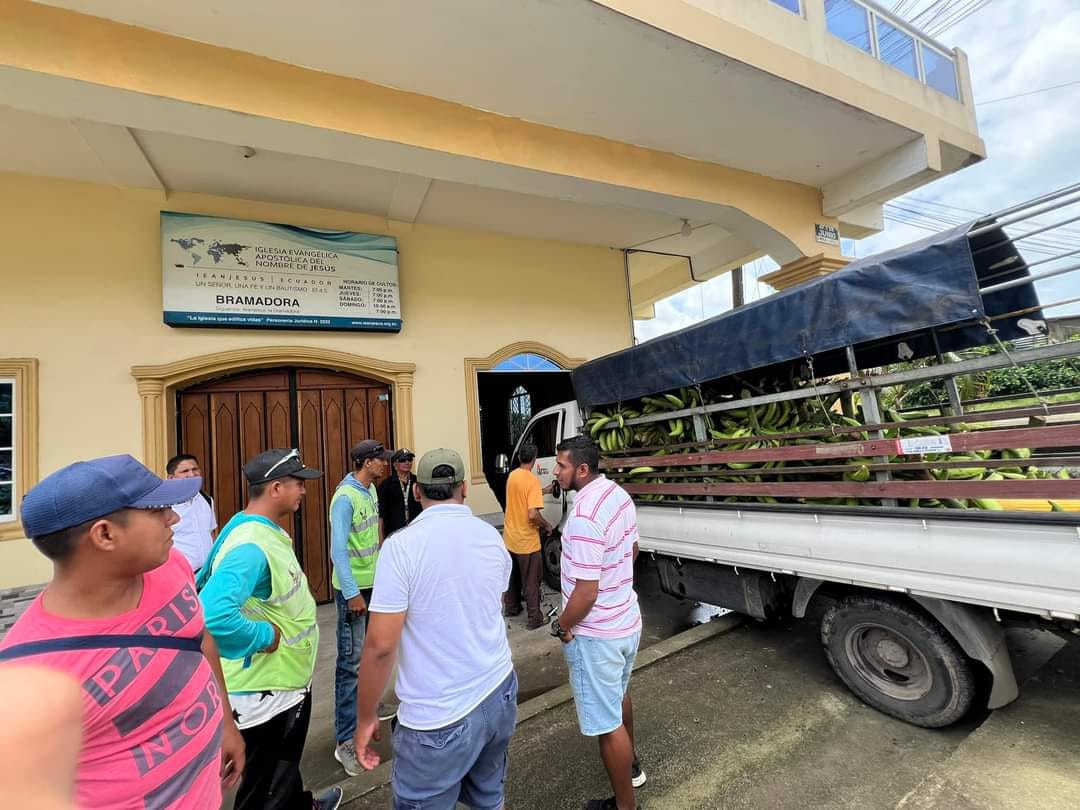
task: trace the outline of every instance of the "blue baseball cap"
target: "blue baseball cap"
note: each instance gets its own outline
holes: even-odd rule
[[[131,456],[124,454],[77,462],[54,472],[28,491],[22,502],[20,511],[24,529],[29,537],[36,538],[76,526],[126,508],[154,508],[170,506],[190,500],[202,487],[202,478],[188,478],[163,480]]]

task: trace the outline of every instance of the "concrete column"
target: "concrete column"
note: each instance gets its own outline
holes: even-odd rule
[[[138,380],[137,385],[141,403],[143,446],[142,463],[159,475],[164,476],[167,457],[164,403],[165,386],[163,381],[158,379]]]
[[[831,273],[843,268],[849,263],[851,259],[827,257],[822,253],[785,264],[778,270],[759,279],[777,290],[783,290]]]

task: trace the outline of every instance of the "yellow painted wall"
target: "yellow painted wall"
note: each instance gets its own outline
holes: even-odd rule
[[[299,345],[329,348],[392,361],[416,363],[414,409],[416,450],[447,445],[469,458],[463,357],[484,356],[519,340],[536,340],[573,357],[592,357],[629,345],[631,335],[621,252],[604,248],[519,238],[486,232],[399,223],[361,214],[188,194],[170,195],[18,175],[0,174],[0,242],[5,245],[0,325],[0,357],[36,357],[40,363],[40,469],[43,476],[76,459],[125,451],[139,457],[142,449],[140,400],[130,370],[132,365],[164,363],[213,352],[254,346]],[[248,330],[172,329],[162,323],[159,211],[163,209],[393,235],[399,240],[403,330],[399,335]],[[27,540],[0,541],[0,588],[48,580],[50,568]],[[468,502],[478,514],[499,510],[488,487],[472,485]]]

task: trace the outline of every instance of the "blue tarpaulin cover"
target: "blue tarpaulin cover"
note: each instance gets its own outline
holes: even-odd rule
[[[580,405],[587,407],[618,402],[761,370],[785,379],[792,363],[804,363],[812,355],[817,376],[849,370],[843,347],[855,346],[858,367],[867,368],[935,354],[934,335],[942,352],[991,343],[993,338],[979,322],[990,316],[1038,306],[1033,285],[1028,284],[983,297],[978,288],[1029,274],[1022,258],[1002,266],[1001,261],[1020,254],[1000,228],[970,239],[971,223],[896,249],[854,261],[842,270],[754,302],[695,325],[583,364],[572,373],[572,383]],[[1030,334],[1017,326],[1020,316],[993,322],[1003,341]],[[1023,318],[1039,319],[1040,313],[1027,313]]]

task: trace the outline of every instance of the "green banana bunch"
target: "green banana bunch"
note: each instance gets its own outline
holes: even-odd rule
[[[783,400],[704,414],[706,440],[695,448],[694,418],[667,414],[711,404],[698,387],[684,387],[676,391],[642,397],[639,401],[593,410],[584,425],[606,455],[632,450],[657,456],[709,448],[725,452],[787,446],[807,446],[869,439],[862,420],[833,410],[840,396],[816,397],[800,403]],[[1028,479],[1069,478],[1067,470],[1050,473],[1030,464],[1032,453],[1028,448],[995,451],[984,450],[924,455],[918,458],[932,468],[894,471],[894,477],[904,480],[979,480],[991,482]],[[822,480],[800,476],[799,469],[842,462],[848,467],[838,479],[862,484],[873,480],[870,465],[879,459],[826,457],[820,460],[750,462],[744,461],[684,468],[686,483]],[[884,432],[890,438],[972,432],[970,424],[942,426],[903,424],[907,420],[931,418],[931,413],[910,412],[903,416],[891,409],[884,410],[884,419],[899,425]],[[988,498],[939,498],[906,499],[908,506],[923,508],[1002,510],[1001,502]],[[651,466],[614,472],[630,483],[663,483]],[[827,499],[804,498],[804,502],[852,506],[879,502],[851,497]],[[653,495],[639,496],[644,501],[699,500],[705,496]],[[784,440],[769,438],[779,434],[796,434],[802,431],[827,431],[831,426],[846,430],[801,438],[793,435]],[[734,502],[753,500],[765,503],[776,503],[772,497],[729,496],[719,500]],[[633,427],[626,423],[643,415],[656,415],[661,419]],[[1016,465],[988,468],[984,463],[990,460],[1014,460]],[[752,469],[775,472],[748,479],[738,473]],[[959,467],[932,467],[938,461],[963,462]],[[746,388],[738,395],[743,401],[756,395]],[[863,413],[857,394],[853,399],[857,416]],[[891,463],[912,460],[908,457],[891,456]],[[1050,501],[1050,510],[1061,511],[1062,505]],[[720,402],[731,402],[730,395],[722,392]],[[762,380],[758,393],[769,393]]]

